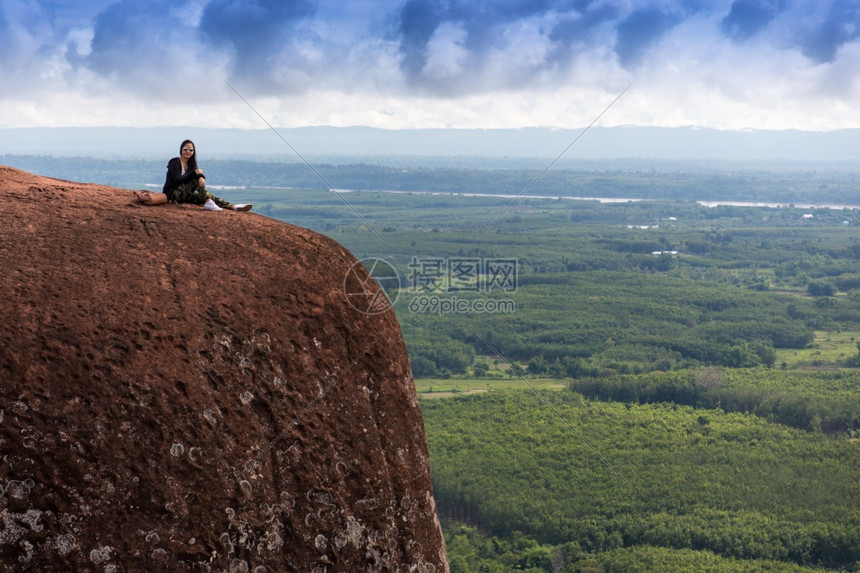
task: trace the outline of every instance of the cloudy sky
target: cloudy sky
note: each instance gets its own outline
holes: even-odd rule
[[[65,0],[0,0],[0,127],[53,126],[180,126],[260,128],[266,127],[243,98],[272,125],[287,127],[321,125],[402,128],[509,128],[531,126],[575,128],[587,125],[633,82],[632,86],[601,119],[599,125],[702,126],[726,129],[783,129],[830,130],[860,126],[860,2],[853,0]]]

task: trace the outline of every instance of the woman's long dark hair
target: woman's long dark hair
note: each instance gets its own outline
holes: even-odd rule
[[[191,139],[186,139],[181,143],[180,148],[180,158],[182,155],[182,148],[190,143],[194,147],[194,152],[188,160],[188,170],[192,172],[198,169],[196,151],[196,145]]]

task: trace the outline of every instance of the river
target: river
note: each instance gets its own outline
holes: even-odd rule
[[[361,191],[346,189],[336,189],[336,193],[373,192],[378,192],[396,194],[413,194],[443,196],[488,197],[506,198],[512,200],[523,198],[532,199],[590,201],[602,203],[622,203],[648,201],[658,199],[625,198],[590,197],[533,195],[529,194],[519,196],[502,194],[491,194],[460,192],[430,191],[371,190]],[[754,202],[697,200],[696,203],[710,208],[721,206],[781,208],[791,207],[801,209],[830,209],[835,210],[852,209],[860,209],[860,204],[831,204],[795,203]]]

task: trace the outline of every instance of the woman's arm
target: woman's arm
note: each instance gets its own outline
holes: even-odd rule
[[[202,171],[200,175],[197,172],[189,170],[183,176],[181,173],[181,163],[179,158],[172,158],[167,165],[167,171],[165,183],[163,188],[163,192],[167,193],[178,186],[191,180],[202,176]]]

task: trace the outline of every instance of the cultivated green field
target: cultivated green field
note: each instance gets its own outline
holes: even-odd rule
[[[381,259],[398,270],[400,284],[390,292],[409,352],[425,419],[435,491],[453,572],[778,571],[856,571],[860,565],[860,306],[860,212],[785,208],[704,207],[683,201],[600,204],[594,202],[414,194],[298,192],[282,194],[259,190],[246,192],[263,213],[326,233],[369,262]],[[429,263],[516,260],[516,284],[496,289],[472,289],[494,277],[487,271],[462,277],[439,273],[426,283]],[[502,307],[505,312],[486,312],[488,300]]]
[[[802,566],[854,571],[860,558],[860,443],[769,423],[759,416],[664,403],[640,405],[588,401],[572,391],[534,393],[530,390],[492,393],[422,402],[430,448],[434,487],[440,514],[447,523],[465,523],[477,529],[471,532],[452,526],[448,535],[458,540],[452,546],[452,571],[581,571],[628,571],[694,570],[706,563],[709,571],[800,571]]]

